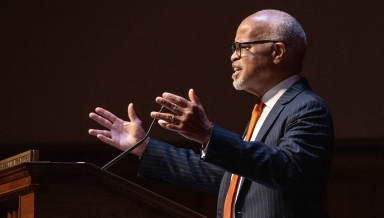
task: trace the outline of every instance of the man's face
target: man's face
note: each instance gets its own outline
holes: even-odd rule
[[[258,44],[243,44],[241,47],[241,57],[239,57],[235,51],[231,56],[232,66],[234,73],[232,74],[233,82],[233,86],[238,90],[243,90],[252,93],[259,97],[261,97],[270,87],[269,86],[271,82],[273,73],[273,61],[271,53],[274,42],[268,42],[270,43]],[[249,17],[242,22],[239,27],[236,34],[235,42],[247,42],[259,40],[273,40],[265,36],[269,30],[269,26],[262,17]]]

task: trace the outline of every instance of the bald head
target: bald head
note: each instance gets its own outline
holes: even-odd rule
[[[282,41],[286,46],[287,54],[287,58],[290,64],[295,69],[300,72],[302,67],[302,62],[305,56],[307,43],[306,36],[304,31],[301,26],[295,18],[288,14],[284,12],[276,10],[262,10],[251,15],[244,20],[240,26],[247,26],[253,30],[254,34],[260,37],[260,39],[267,39],[271,40]]]
[[[231,56],[232,66],[234,72],[232,75],[234,87],[238,90],[243,90],[260,97],[277,84],[293,75],[301,73],[302,67],[302,63],[305,55],[306,45],[306,37],[304,32],[299,23],[291,16],[287,13],[275,10],[263,10],[251,15],[242,21],[236,33],[235,42],[233,46],[233,52]]]

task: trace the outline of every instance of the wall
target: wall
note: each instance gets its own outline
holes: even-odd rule
[[[275,8],[289,12],[299,20],[308,35],[308,50],[303,74],[307,76],[312,86],[330,105],[335,119],[336,134],[337,138],[382,138],[384,134],[384,105],[381,66],[381,52],[384,48],[382,40],[384,20],[376,1],[323,1],[319,2],[305,1],[271,1],[265,2],[247,1],[222,3],[218,1],[132,1],[120,1],[110,2],[96,1],[2,1],[0,7],[0,56],[0,99],[2,103],[0,143],[51,142],[95,142],[94,138],[88,136],[87,129],[99,126],[88,119],[88,113],[98,106],[105,107],[123,118],[127,118],[126,109],[128,103],[133,102],[146,128],[150,122],[149,112],[160,108],[153,100],[165,91],[187,97],[188,88],[194,88],[202,102],[210,119],[214,122],[235,132],[242,133],[254,101],[252,95],[234,90],[231,77],[230,46],[234,39],[236,28],[243,18],[260,9]],[[182,139],[175,134],[168,134],[156,127],[152,136],[166,140]]]

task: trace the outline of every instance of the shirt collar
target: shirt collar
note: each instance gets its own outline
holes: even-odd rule
[[[284,80],[276,85],[264,94],[261,99],[267,107],[272,108],[279,98],[283,95],[285,91],[289,88],[296,82],[300,79],[300,76],[296,74]]]

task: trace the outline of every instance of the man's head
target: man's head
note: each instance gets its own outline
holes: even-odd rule
[[[306,46],[306,37],[304,32],[299,23],[291,16],[287,13],[275,10],[263,10],[249,16],[239,25],[236,35],[234,48],[235,52],[231,55],[232,66],[235,72],[232,76],[234,87],[239,90],[244,90],[260,97],[267,91],[275,85],[287,78],[295,74],[299,74],[302,68],[302,62],[305,56]],[[248,44],[241,44],[245,42],[251,42]]]

